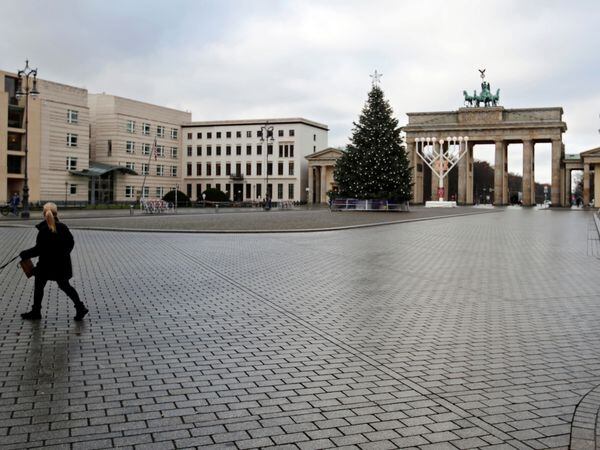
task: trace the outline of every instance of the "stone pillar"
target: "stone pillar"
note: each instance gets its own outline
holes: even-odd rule
[[[494,205],[501,205],[505,204],[504,201],[505,159],[505,155],[506,155],[504,142],[500,140],[495,142],[495,160],[494,183]]]
[[[308,171],[308,186],[309,188],[307,201],[308,205],[313,203],[313,195],[315,186],[314,185],[314,178],[313,167],[309,162]]]
[[[327,167],[325,166],[321,166],[321,170],[320,193],[320,203],[327,203]]]
[[[525,206],[535,205],[535,197],[532,198],[532,187],[534,175],[533,174],[533,140],[523,140],[523,166],[522,189],[522,204]]]
[[[509,204],[510,202],[509,190],[508,175],[508,144],[504,142],[503,157],[504,162],[503,195],[503,204]]]
[[[467,182],[468,160],[468,149],[458,163],[458,197],[457,199],[459,204],[467,204]],[[461,142],[458,144],[462,147],[466,143]]]
[[[468,142],[467,151],[465,157],[467,157],[467,170],[466,175],[467,179],[466,188],[466,204],[470,205],[474,203],[473,194],[473,188],[474,188],[473,184],[474,180],[473,175],[473,152],[474,142]]]
[[[413,178],[412,195],[412,202],[418,204],[423,202],[423,164],[421,159],[418,155],[416,149],[417,143],[413,140],[411,141],[407,141],[407,154],[409,158],[412,169]],[[419,167],[421,167],[421,171],[418,171]]]
[[[583,200],[584,206],[588,206],[590,202],[590,165],[588,164],[584,164],[583,181]],[[595,179],[595,185],[597,181]]]
[[[560,171],[562,152],[562,143],[560,139],[552,140],[552,159],[551,198],[551,202],[553,206],[559,206],[561,197],[560,192]]]
[[[594,205],[596,208],[600,207],[600,164],[595,164],[594,167]]]

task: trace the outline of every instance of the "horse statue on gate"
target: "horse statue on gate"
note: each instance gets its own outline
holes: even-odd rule
[[[481,87],[481,92],[478,96],[475,90],[472,96],[467,93],[464,89],[463,92],[465,106],[476,107],[480,107],[480,104],[483,103],[484,107],[494,106],[498,106],[500,95],[500,89],[498,89],[494,95],[491,91],[490,84],[485,79],[485,69],[480,70],[482,80]]]

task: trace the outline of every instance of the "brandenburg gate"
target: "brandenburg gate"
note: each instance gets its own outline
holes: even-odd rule
[[[473,204],[473,147],[478,144],[495,144],[493,203],[497,205],[509,204],[507,152],[509,143],[523,143],[523,172],[522,201],[523,205],[535,205],[534,159],[535,143],[551,143],[552,152],[551,175],[551,201],[554,206],[566,205],[567,199],[564,191],[567,184],[562,137],[567,128],[562,119],[563,111],[562,107],[514,109],[506,109],[497,105],[500,93],[492,94],[488,83],[483,80],[481,96],[464,93],[466,103],[474,105],[460,108],[456,111],[424,112],[408,113],[408,124],[401,129],[406,133],[407,150],[413,169],[413,203],[423,203],[426,198],[425,192],[431,188],[432,197],[436,197],[438,190],[438,178],[433,174],[430,186],[424,186],[424,171],[428,169],[417,153],[417,144],[442,145],[442,151],[449,144],[448,140],[457,140],[456,136],[464,136],[468,138],[464,155],[458,162],[458,196],[457,200],[459,204]],[[444,199],[449,201],[447,187],[444,193]],[[484,80],[484,71],[480,71]],[[483,102],[484,106],[478,106]]]

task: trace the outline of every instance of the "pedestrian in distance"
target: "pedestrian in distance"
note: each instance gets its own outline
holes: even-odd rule
[[[53,203],[46,203],[43,207],[43,214],[44,220],[36,226],[38,233],[35,246],[20,253],[21,260],[39,257],[38,262],[33,271],[35,279],[33,305],[31,311],[21,314],[22,318],[26,320],[41,320],[41,308],[45,285],[50,281],[56,281],[59,287],[72,301],[76,310],[75,321],[81,321],[89,311],[81,301],[77,292],[69,281],[72,277],[72,266],[70,254],[74,246],[74,239],[67,226],[58,220],[57,206]]]
[[[10,201],[10,205],[13,215],[17,216],[18,214],[18,206],[20,202],[20,198],[18,193],[16,192],[15,192],[12,197]]]

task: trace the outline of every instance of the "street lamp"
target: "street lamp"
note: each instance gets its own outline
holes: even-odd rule
[[[24,69],[18,71],[18,88],[16,94],[17,100],[25,96],[25,144],[24,149],[25,157],[23,193],[23,209],[20,216],[25,219],[30,217],[29,204],[28,168],[28,100],[30,95],[34,98],[40,93],[37,89],[37,69],[33,69],[29,67],[28,60],[26,60],[26,65]],[[30,87],[29,78],[32,77],[33,83],[31,89]],[[25,90],[22,89],[24,85]]]
[[[266,176],[265,193],[271,198],[272,194],[268,189],[268,182],[269,172],[268,168],[269,160],[269,145],[272,145],[274,140],[273,134],[274,128],[273,126],[269,126],[268,121],[260,128],[261,134],[260,142],[265,144],[266,164],[265,170]]]
[[[68,193],[67,195],[68,191],[68,183],[69,182],[65,181],[65,209],[67,205]]]

